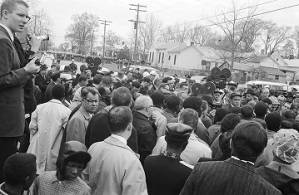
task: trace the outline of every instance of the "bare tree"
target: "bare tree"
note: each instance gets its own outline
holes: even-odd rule
[[[193,42],[202,46],[204,46],[208,44],[209,40],[210,40],[217,35],[215,34],[217,33],[213,33],[210,28],[204,26],[196,25],[196,26],[190,29],[189,28],[188,37],[191,43],[192,42]]]
[[[264,50],[265,54],[270,55],[275,51],[279,48],[278,47],[282,45],[290,36],[290,32],[291,28],[289,27],[280,27],[276,24],[270,21],[264,23],[263,28],[264,32],[262,36],[261,34],[261,39],[264,45]]]
[[[176,24],[173,26],[169,26],[162,32],[161,39],[165,42],[173,41],[176,42],[182,43],[188,40],[189,36],[189,34],[191,27],[189,24],[186,23],[181,25],[180,24]]]
[[[230,45],[229,49],[231,54],[231,61],[230,68],[232,68],[234,64],[235,56],[235,54],[239,46],[244,39],[244,38],[249,27],[253,19],[253,15],[256,9],[252,9],[248,11],[247,16],[241,16],[241,15],[235,5],[234,0],[233,3],[233,9],[232,11],[228,13],[224,13],[220,22],[214,24],[216,25],[223,31],[227,40],[229,41]]]
[[[158,36],[159,31],[160,32],[162,24],[160,20],[158,20],[155,16],[151,14],[152,15],[147,16],[145,20],[145,24],[141,25],[140,28],[139,35],[140,33],[139,39],[140,37],[140,41],[143,47],[143,56],[145,56],[146,51],[147,51],[152,47]]]
[[[295,54],[294,51],[295,53],[295,46],[293,41],[292,40],[288,39],[286,43],[282,46],[282,48],[284,55],[283,57],[286,58],[293,59]]]
[[[73,23],[69,26],[68,31],[65,37],[67,41],[71,43],[73,49],[77,47],[77,52],[81,54],[87,54],[90,47],[92,52],[92,49],[93,43],[96,39],[95,33],[99,25],[98,21],[98,17],[92,14],[84,13],[80,15],[75,15],[72,17]]]
[[[261,34],[263,27],[263,25],[266,23],[262,20],[258,19],[253,19],[248,22],[248,24],[246,30],[245,30],[243,39],[241,42],[240,47],[240,51],[245,52],[250,52],[254,51],[253,45]]]
[[[115,45],[121,44],[122,40],[122,38],[116,34],[116,33],[112,31],[108,31],[106,35],[106,44],[107,46],[112,48],[116,46]]]

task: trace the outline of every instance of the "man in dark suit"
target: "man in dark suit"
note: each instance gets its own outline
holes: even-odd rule
[[[5,159],[17,151],[17,144],[19,137],[23,135],[25,121],[24,98],[24,86],[29,79],[31,79],[32,75],[39,71],[39,67],[34,63],[36,58],[33,59],[28,63],[22,67],[22,63],[18,54],[19,54],[14,43],[15,38],[14,34],[18,32],[22,32],[29,20],[27,3],[21,0],[4,0],[1,6],[0,31],[0,111],[0,167],[0,180],[2,180],[2,169]]]
[[[237,194],[248,195],[255,195],[259,194],[268,195],[279,195],[281,192],[257,174],[254,168],[254,163],[259,155],[262,153],[267,144],[267,137],[266,132],[261,125],[253,121],[243,122],[236,126],[233,133],[231,142],[232,154],[231,158],[224,161],[204,162],[198,163],[188,179],[180,195],[212,195],[216,194],[229,195]]]

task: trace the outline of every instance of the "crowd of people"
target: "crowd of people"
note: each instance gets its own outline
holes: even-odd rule
[[[34,60],[28,60],[28,55],[20,48],[14,33],[21,32],[28,21],[28,5],[20,0],[4,0],[1,6],[0,35],[0,108],[0,178],[2,182],[0,186],[0,194],[22,194],[26,191],[42,195],[56,194],[151,195],[231,194],[254,195],[258,194],[273,195],[279,194],[290,195],[299,194],[299,97],[295,91],[289,92],[274,90],[269,86],[249,86],[244,90],[232,81],[227,83],[224,89],[220,87],[210,91],[213,80],[204,80],[200,83],[195,83],[186,75],[186,82],[180,82],[176,75],[163,77],[159,72],[136,69],[128,69],[114,73],[104,68],[84,65],[80,66],[80,73],[76,73],[74,62],[62,72],[57,64],[48,69],[45,65],[38,66]],[[31,50],[37,50],[40,43],[36,39]],[[73,76],[66,77],[66,72]]]

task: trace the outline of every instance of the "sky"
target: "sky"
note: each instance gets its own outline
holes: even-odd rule
[[[190,23],[192,25],[196,24],[203,25],[211,24],[211,21],[217,21],[217,18],[212,18],[201,20],[203,18],[217,15],[232,10],[232,0],[137,0],[54,0],[39,0],[36,9],[43,9],[48,15],[51,21],[51,24],[53,35],[52,39],[56,46],[64,42],[64,37],[68,27],[72,22],[71,18],[75,14],[80,14],[86,12],[97,15],[100,19],[112,21],[111,25],[107,27],[107,30],[111,30],[123,38],[128,40],[133,28],[133,24],[127,20],[135,19],[137,13],[129,10],[129,4],[137,4],[146,5],[145,12],[140,13],[141,19],[144,19],[147,15],[152,14],[160,20],[163,26],[178,24]],[[299,0],[235,0],[236,8],[242,8],[253,5],[264,3],[265,4],[258,7],[255,13],[259,13],[273,10],[292,5],[299,4]],[[293,27],[299,24],[299,6],[259,16],[259,18],[266,20],[271,20],[280,25],[289,26]],[[103,34],[103,26],[100,27],[97,33],[99,38],[98,43]],[[244,10],[239,14],[245,14],[249,10]]]

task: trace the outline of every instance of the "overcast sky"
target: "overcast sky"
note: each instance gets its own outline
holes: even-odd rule
[[[72,15],[86,12],[94,14],[100,18],[112,21],[112,23],[107,30],[112,30],[127,40],[132,30],[132,24],[128,20],[136,18],[136,12],[129,10],[129,3],[146,5],[147,13],[141,13],[141,18],[144,18],[148,14],[152,14],[159,18],[162,22],[163,26],[179,23],[189,22],[193,24],[197,23],[202,25],[209,24],[209,20],[216,20],[215,18],[211,18],[208,20],[201,20],[196,22],[196,20],[204,17],[213,16],[220,13],[231,10],[232,4],[232,0],[137,0],[55,0],[40,0],[39,7],[44,9],[52,20],[52,31],[54,35],[53,39],[56,45],[63,42],[67,28],[71,22]],[[271,20],[281,25],[292,26],[299,25],[299,6],[263,15],[258,17],[267,20]],[[299,0],[235,0],[237,8],[245,7],[266,2],[266,4],[260,6],[255,12],[258,13],[273,10],[284,7],[294,5],[299,3]],[[103,33],[103,26],[100,26],[98,33],[99,38]]]

